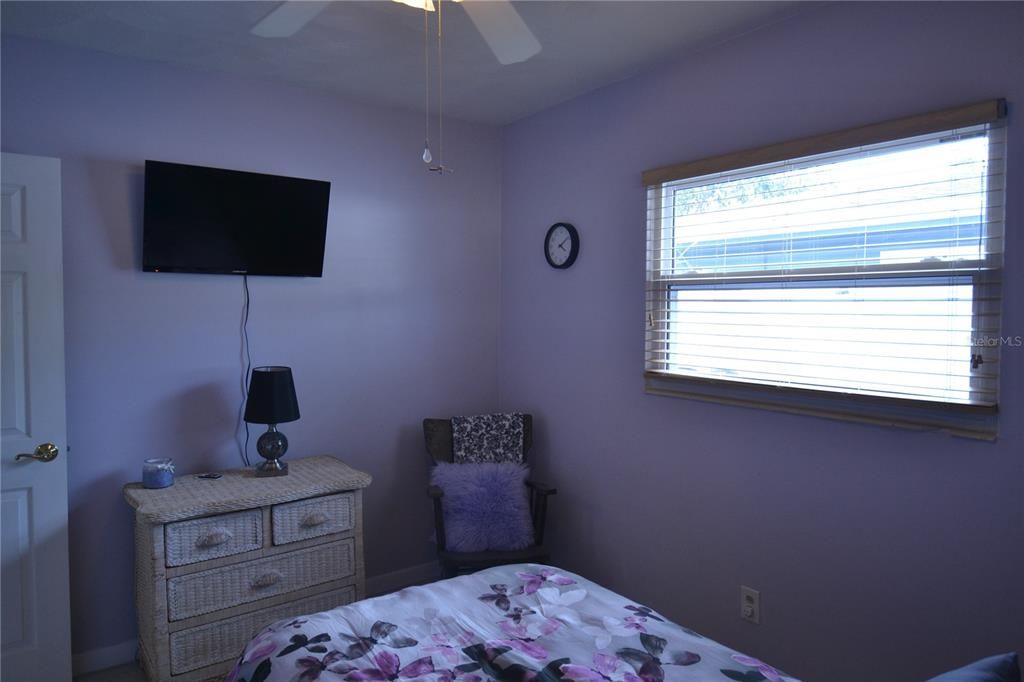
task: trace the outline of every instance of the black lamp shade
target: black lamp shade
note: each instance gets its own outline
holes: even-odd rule
[[[300,417],[292,375],[291,367],[273,366],[254,368],[251,375],[244,417],[245,422],[263,424],[278,424],[298,420]]]

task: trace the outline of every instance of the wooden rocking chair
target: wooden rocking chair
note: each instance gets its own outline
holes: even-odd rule
[[[428,486],[428,495],[433,499],[436,538],[438,557],[442,565],[444,577],[452,577],[461,573],[470,572],[497,565],[531,562],[544,563],[548,558],[548,552],[543,543],[548,497],[557,493],[556,489],[528,479],[525,483],[528,490],[529,502],[534,534],[534,545],[521,550],[462,553],[447,550],[443,508],[444,493],[438,486]],[[426,447],[434,463],[443,462],[453,462],[453,435],[451,419],[428,419],[423,420],[423,429]],[[532,415],[523,414],[523,462],[532,444]]]

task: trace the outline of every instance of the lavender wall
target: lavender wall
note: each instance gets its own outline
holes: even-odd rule
[[[318,178],[333,182],[323,279],[251,278],[253,359],[257,363],[293,366],[303,419],[287,426],[292,456],[332,452],[375,477],[366,495],[367,570],[371,576],[430,561],[431,518],[423,487],[428,472],[418,424],[424,416],[490,410],[497,404],[497,363],[500,165],[497,131],[450,121],[446,139],[457,174],[441,179],[422,170],[422,115],[360,105],[329,95],[267,83],[220,77],[3,37],[2,140],[3,150],[59,157],[63,160],[64,269],[70,458],[70,519],[74,649],[80,653],[134,638],[131,513],[119,494],[123,482],[138,480],[143,457],[174,457],[181,473],[239,465],[232,429],[239,403],[241,278],[140,272],[143,160],[149,158]]]
[[[794,17],[519,122],[503,131],[501,393],[504,405],[530,408],[538,414],[538,464],[561,491],[550,517],[555,560],[667,612],[671,617],[810,680],[917,680],[985,654],[1024,648],[1024,579],[1024,349],[1004,351],[1001,437],[993,443],[646,395],[643,389],[644,194],[640,171],[662,165],[999,96],[1011,102],[1004,332],[1024,335],[1024,118],[1024,4],[862,4],[807,6]],[[568,272],[546,266],[541,249],[545,229],[559,219],[575,222],[583,237],[580,259]],[[760,627],[740,622],[739,584],[761,589],[763,614]]]

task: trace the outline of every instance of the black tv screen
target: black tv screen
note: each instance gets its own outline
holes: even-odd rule
[[[322,273],[330,187],[329,182],[147,160],[145,164],[143,271],[321,277]]]

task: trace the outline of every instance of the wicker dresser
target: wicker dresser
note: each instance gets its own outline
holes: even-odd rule
[[[124,496],[135,511],[136,579],[135,589],[141,658],[150,681],[181,682],[220,678],[230,669],[245,643],[262,627],[276,620],[330,608],[364,598],[361,491],[372,478],[327,455],[302,459],[289,459],[289,476],[256,478],[252,469],[227,470],[219,480],[201,479],[191,475],[179,477],[171,488],[152,490],[135,483],[125,485]]]

